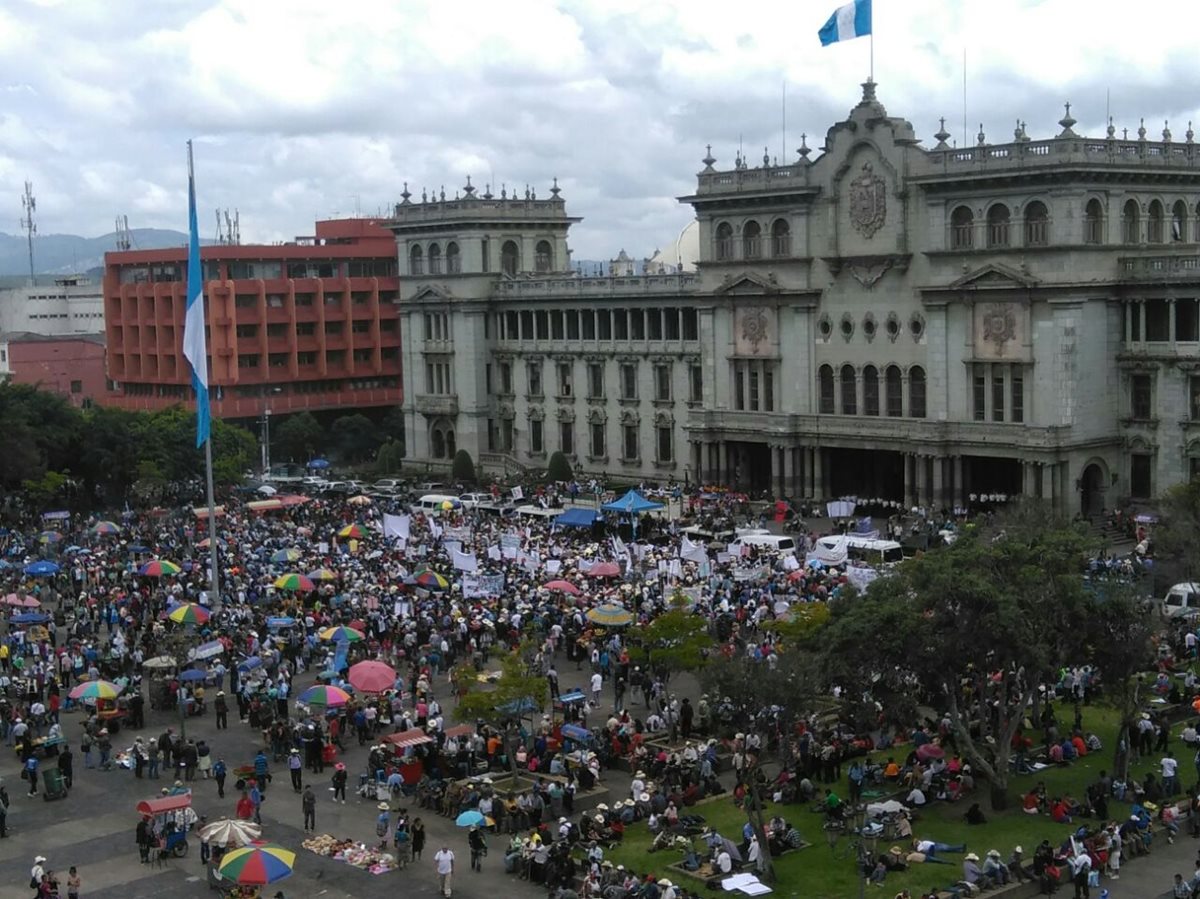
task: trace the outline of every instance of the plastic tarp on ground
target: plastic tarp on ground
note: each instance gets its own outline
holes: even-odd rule
[[[585,527],[591,527],[599,516],[598,512],[592,509],[572,508],[560,515],[554,520],[554,524],[558,526]]]
[[[631,489],[623,496],[602,506],[603,510],[608,511],[632,514],[664,508],[663,504],[648,500],[635,490]]]

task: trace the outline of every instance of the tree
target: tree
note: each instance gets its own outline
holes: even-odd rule
[[[571,481],[573,477],[572,468],[570,462],[562,451],[555,451],[550,457],[548,462],[547,475],[548,480],[552,482],[564,482]]]
[[[1168,490],[1161,498],[1159,504],[1159,520],[1154,529],[1154,546],[1157,565],[1166,569],[1170,579],[1192,581],[1196,572],[1200,541],[1200,480],[1193,480]]]
[[[399,471],[403,465],[403,454],[402,447],[394,440],[389,438],[379,449],[376,454],[375,463],[376,473],[381,476],[392,474]]]
[[[23,480],[38,480],[46,470],[65,471],[74,467],[80,456],[80,437],[83,429],[82,413],[60,396],[31,385],[4,383],[0,385],[0,432],[3,436],[4,453],[0,453],[0,482],[11,488],[18,488]]]
[[[341,458],[349,462],[359,462],[373,457],[381,441],[373,423],[364,414],[356,413],[337,418],[333,421],[330,431],[335,446]]]
[[[519,737],[519,721],[524,715],[543,709],[548,696],[548,683],[546,678],[530,671],[524,657],[531,645],[527,643],[500,658],[501,672],[492,690],[471,690],[462,696],[454,714],[459,721],[470,722],[481,721],[494,727],[502,733],[513,782],[511,789],[517,790],[515,756],[516,744]]]
[[[61,498],[68,483],[68,477],[62,473],[47,470],[38,479],[28,479],[22,482],[22,488],[27,494],[35,507],[43,508]]]
[[[142,447],[138,437],[138,413],[114,407],[99,406],[92,409],[85,416],[82,444],[86,449],[79,459],[77,469],[86,484],[94,489],[99,488],[110,503],[125,497],[138,475],[138,463]]]
[[[989,535],[967,530],[951,547],[905,562],[892,574],[874,581],[862,600],[836,606],[832,622],[822,635],[824,670],[831,684],[840,684],[849,697],[862,696],[898,726],[911,726],[915,704],[921,701],[947,713],[956,749],[965,755],[976,773],[990,784],[993,809],[1006,808],[1011,746],[1040,683],[1055,678],[1059,665],[1085,661],[1089,641],[1080,623],[1101,610],[1084,588],[1082,574],[1086,560],[1083,538],[1077,531],[1043,516],[1038,527],[1018,524]]]
[[[406,424],[403,409],[399,406],[392,406],[381,420],[378,427],[379,434],[385,439],[390,439],[396,441],[403,455],[406,445]]]
[[[643,628],[630,635],[630,656],[633,661],[671,674],[682,671],[695,671],[704,666],[715,643],[709,631],[707,620],[689,611],[683,594],[677,593],[671,600],[671,608]]]
[[[213,458],[214,482],[225,485],[239,483],[243,480],[245,472],[253,467],[257,446],[257,441],[254,435],[244,428],[232,425],[220,420],[214,420],[212,424]]]
[[[455,481],[467,484],[472,484],[476,482],[476,473],[474,463],[470,454],[466,449],[459,449],[455,455],[452,464],[452,476]]]
[[[272,433],[271,438],[276,457],[295,462],[306,462],[315,456],[323,448],[326,438],[325,432],[318,420],[309,411],[287,417]]]

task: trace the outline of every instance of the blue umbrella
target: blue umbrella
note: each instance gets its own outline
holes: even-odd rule
[[[87,552],[83,548],[77,545],[72,545],[67,547],[64,551],[64,553],[69,555],[83,552]]]
[[[320,470],[327,469],[330,467],[330,463],[326,459],[318,458],[309,461],[307,467],[311,469]]]
[[[179,674],[179,679],[183,681],[200,681],[206,679],[208,675],[207,672],[196,669],[188,669]]]
[[[484,822],[484,815],[477,810],[472,809],[460,813],[456,819],[455,824],[460,827],[466,827],[479,825]]]
[[[46,560],[40,560],[24,567],[24,573],[30,576],[50,576],[58,573],[60,569],[59,564]]]
[[[246,672],[256,669],[262,666],[262,661],[260,657],[256,656],[252,656],[239,663],[238,668],[239,671]]]
[[[44,613],[32,612],[28,612],[15,615],[10,618],[10,622],[17,624],[40,624],[46,622],[50,617]]]
[[[147,547],[138,543],[134,543],[127,546],[127,551],[133,553],[142,553],[148,551]]]

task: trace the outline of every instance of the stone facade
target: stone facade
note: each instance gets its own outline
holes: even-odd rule
[[[718,481],[816,500],[850,495],[937,506],[967,505],[977,496],[1028,494],[1048,499],[1064,512],[1097,512],[1129,497],[1148,498],[1197,471],[1200,461],[1200,158],[1190,128],[1184,142],[1161,140],[1080,137],[1068,110],[1055,138],[1033,141],[1020,124],[1011,143],[951,148],[944,126],[925,149],[908,121],[889,116],[867,83],[861,103],[829,130],[818,158],[804,145],[795,164],[717,168],[710,152],[688,202],[696,211],[701,250],[696,274],[587,278],[571,273],[566,238],[571,222],[556,186],[550,199],[480,196],[468,185],[461,197],[400,203],[391,224],[399,247],[408,445],[414,460],[445,465],[458,446],[494,467],[542,466],[550,452],[567,449],[578,469],[641,478]]]

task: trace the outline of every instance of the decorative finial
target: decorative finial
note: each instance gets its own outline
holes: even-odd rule
[[[768,148],[764,146],[764,153],[762,159],[763,163],[763,167],[770,167],[770,158]]]
[[[471,182],[471,176],[467,174],[466,180],[466,184],[463,188],[463,193],[468,197],[473,197],[475,193],[476,189]]]
[[[1069,137],[1076,136],[1072,129],[1077,120],[1072,116],[1070,111],[1071,105],[1068,101],[1065,104],[1065,114],[1063,118],[1058,121],[1063,130],[1058,137]]]
[[[802,160],[807,163],[809,154],[811,153],[811,149],[806,145],[806,133],[802,133],[802,140],[800,148],[797,151]]]
[[[982,123],[980,123],[979,128],[980,129],[977,136],[977,144],[982,147],[986,145],[986,139]]]
[[[705,167],[704,171],[713,171],[713,166],[716,160],[713,156],[711,150],[711,143],[706,146],[706,156],[701,161]]]
[[[1021,124],[1019,118],[1016,122],[1016,126],[1014,130],[1014,141],[1020,142],[1023,136]]]
[[[1169,120],[1164,120],[1164,128],[1162,132],[1162,135],[1164,143],[1170,143],[1172,139],[1172,135],[1169,126]]]
[[[1185,134],[1186,142],[1189,144],[1193,143],[1194,136],[1194,132],[1192,128],[1192,123],[1189,119],[1188,128]]]
[[[410,205],[410,199],[412,195],[408,189],[407,183],[405,180],[404,185],[404,189],[401,194],[402,200],[402,205]]]
[[[422,192],[422,203],[428,202],[427,189],[423,187]]]
[[[524,197],[527,202],[530,198],[530,189],[528,184],[525,185]]]
[[[1122,130],[1123,140],[1127,140],[1128,138],[1128,129],[1129,128],[1125,127]]]
[[[483,195],[482,194],[482,199],[491,201],[489,200],[495,199],[490,189],[490,181],[485,186],[485,191]]]
[[[947,141],[951,135],[945,128],[945,117],[939,118],[939,131],[932,135],[939,141],[935,149],[948,149]]]
[[[1107,132],[1107,136],[1109,140],[1114,140],[1116,131],[1112,116],[1110,116],[1108,120]]]
[[[1144,142],[1146,138],[1147,131],[1144,124],[1144,118],[1141,118],[1139,127],[1138,132],[1137,131],[1139,140]]]
[[[557,179],[556,175],[553,179],[553,184],[550,192],[553,198],[557,200],[559,198],[561,191],[557,183]]]
[[[536,189],[532,188],[530,192],[530,199],[532,200],[536,200]]]
[[[1026,128],[1026,122],[1022,120],[1020,123],[1020,126],[1022,134],[1022,141],[1030,141]]]
[[[862,84],[863,92],[862,104],[876,103],[876,83],[872,80],[868,80]]]
[[[445,192],[444,185],[441,185],[440,192],[440,199],[443,203],[445,200]]]

